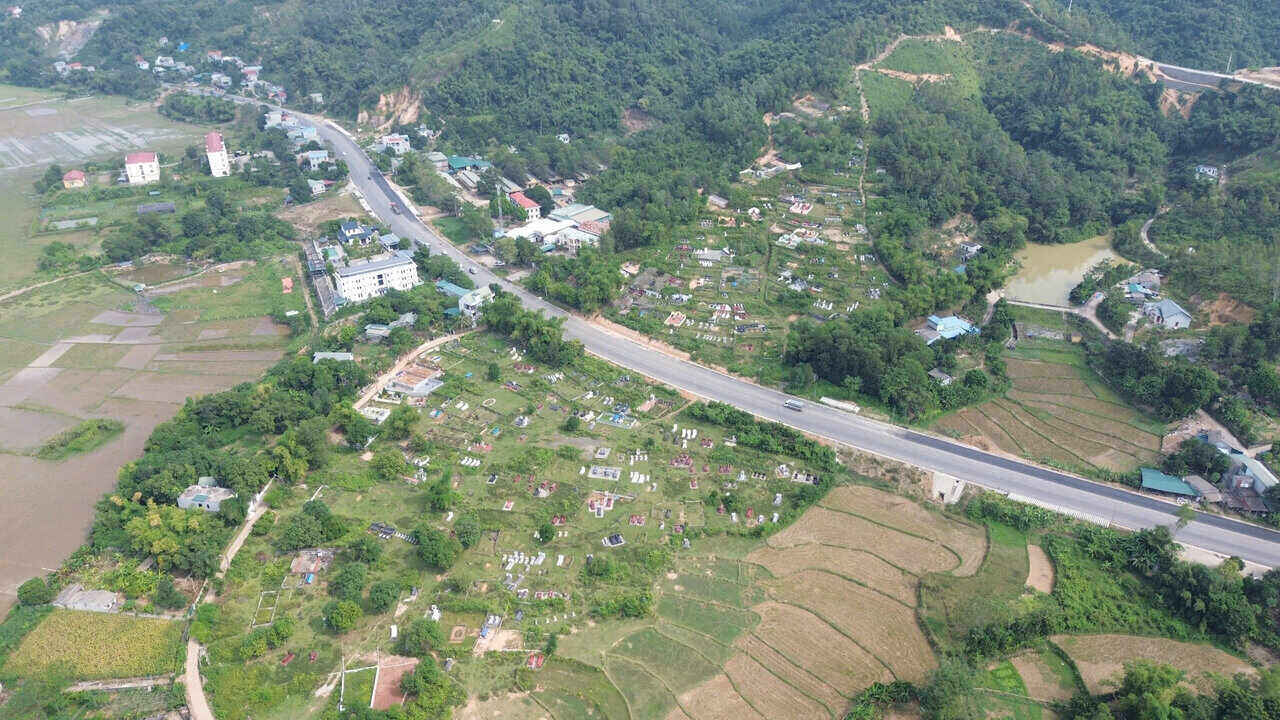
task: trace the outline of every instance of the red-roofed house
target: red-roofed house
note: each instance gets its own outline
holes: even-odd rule
[[[228,154],[221,134],[213,130],[205,136],[206,152],[210,168],[210,172],[213,177],[226,177],[231,173]]]
[[[62,182],[65,188],[69,189],[86,187],[86,176],[84,172],[79,170],[70,170],[63,175]]]
[[[126,175],[129,185],[141,185],[159,182],[160,178],[158,160],[156,152],[134,152],[126,155],[125,162]]]
[[[534,220],[539,219],[541,215],[540,205],[536,202],[526,196],[523,192],[517,191],[509,195],[510,200],[525,211],[528,220]]]

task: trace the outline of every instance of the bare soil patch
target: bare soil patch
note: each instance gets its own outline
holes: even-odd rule
[[[1255,309],[1233,298],[1225,293],[1219,293],[1215,299],[1201,304],[1198,309],[1201,312],[1207,314],[1211,325],[1248,324],[1252,322],[1256,313]]]
[[[1040,546],[1030,544],[1026,547],[1028,551],[1029,567],[1027,586],[1046,594],[1052,592],[1055,576],[1054,567],[1051,560]]]
[[[1099,694],[1116,688],[1108,681],[1118,681],[1123,672],[1125,662],[1142,659],[1173,666],[1186,673],[1188,683],[1202,693],[1212,688],[1208,675],[1214,673],[1228,676],[1238,673],[1256,675],[1254,668],[1246,662],[1212,646],[1157,638],[1110,634],[1097,635],[1060,635],[1050,637],[1075,663],[1090,694]]]
[[[404,703],[406,697],[400,688],[401,678],[414,670],[419,661],[417,658],[392,656],[382,660],[379,664],[377,683],[374,689],[372,707],[376,710],[384,710]]]
[[[276,213],[277,217],[293,225],[301,231],[309,233],[314,232],[319,225],[330,220],[337,220],[352,217],[363,217],[367,216],[357,201],[348,193],[329,194],[317,201],[300,205],[294,205]]]

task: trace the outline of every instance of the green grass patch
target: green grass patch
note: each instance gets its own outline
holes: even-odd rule
[[[868,104],[872,120],[899,112],[909,104],[914,94],[914,87],[908,82],[873,71],[862,71],[861,76],[862,88]]]
[[[735,638],[745,630],[755,625],[759,619],[754,613],[711,604],[694,599],[664,594],[658,603],[658,615],[671,623],[691,629],[709,636],[724,644],[731,644]]]
[[[344,688],[342,692],[342,702],[344,706],[349,708],[368,707],[372,704],[373,688],[376,672],[375,667],[356,671],[350,671],[345,674],[344,683]]]
[[[537,684],[544,690],[537,698],[550,708],[556,718],[588,717],[627,718],[627,704],[621,692],[601,670],[569,660],[552,656],[536,677]]]
[[[617,655],[641,664],[652,673],[658,676],[675,692],[681,693],[716,674],[719,668],[700,655],[696,650],[649,628],[636,633],[624,639],[610,651],[610,655]]]
[[[43,460],[60,461],[74,455],[91,451],[103,445],[121,433],[125,426],[119,420],[98,418],[85,420],[49,439],[37,452],[37,457]]]
[[[4,671],[31,678],[61,664],[75,679],[94,679],[153,675],[176,671],[180,664],[182,625],[178,622],[116,614],[55,610],[30,631],[4,664]]]
[[[937,42],[913,39],[904,41],[878,67],[914,74],[949,75],[949,82],[957,83],[966,96],[977,96],[979,89],[979,77],[974,67],[968,46],[958,42]]]
[[[1042,720],[1043,708],[1035,702],[1019,699],[1009,695],[1026,696],[1027,690],[1025,683],[1012,663],[1006,660],[980,675],[977,683],[978,687],[995,691],[1001,694],[989,693],[979,693],[979,698],[989,717],[1011,718],[1013,720]]]
[[[631,711],[630,716],[633,720],[662,720],[675,705],[675,699],[658,678],[645,671],[643,667],[633,661],[618,657],[610,657],[607,662],[608,672],[626,699]],[[616,717],[627,717],[626,712]]]
[[[980,570],[972,577],[958,577],[947,574],[931,574],[921,582],[921,604],[926,624],[937,638],[945,644],[962,642],[969,629],[1008,615],[1014,601],[1024,593],[1029,567],[1025,535],[1012,527],[992,522],[988,526],[989,548]]]
[[[304,286],[295,273],[292,265],[283,264],[277,260],[261,261],[248,270],[240,281],[223,287],[201,287],[191,288],[155,298],[152,304],[167,314],[179,310],[196,310],[201,321],[222,320],[272,315],[277,310],[285,311],[292,310],[305,311]],[[287,294],[282,293],[281,279],[286,277],[294,278],[294,291]]]

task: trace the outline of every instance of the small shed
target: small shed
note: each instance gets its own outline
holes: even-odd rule
[[[1184,482],[1196,490],[1201,498],[1208,503],[1223,503],[1223,495],[1221,491],[1211,483],[1198,475],[1189,475],[1182,478]]]

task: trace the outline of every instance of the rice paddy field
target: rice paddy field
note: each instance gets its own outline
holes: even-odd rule
[[[29,678],[55,667],[65,668],[73,679],[82,680],[146,676],[176,671],[180,664],[182,627],[180,622],[115,614],[54,610],[31,631],[5,662],[2,669],[7,674]]]
[[[97,272],[70,278],[0,301],[0,403],[0,451],[9,454],[0,481],[12,502],[0,503],[0,603],[0,610],[7,608],[19,583],[54,566],[83,542],[92,517],[92,503],[114,484],[119,466],[136,459],[153,427],[172,416],[188,397],[209,393],[257,378],[280,358],[289,340],[271,320],[258,312],[280,298],[280,281],[242,284],[233,295],[193,297],[187,307],[159,313],[110,275]],[[40,453],[42,448],[81,423],[99,421],[124,427],[73,453]],[[209,309],[237,319],[201,319],[206,300],[217,297],[221,303]],[[158,276],[172,274],[158,267]]]
[[[1013,386],[1006,396],[950,414],[935,422],[932,429],[984,448],[1078,471],[1099,470],[1129,472],[1140,466],[1158,463],[1160,442],[1165,426],[1134,409],[1103,385],[1101,380],[1085,364],[1081,348],[1050,340],[1025,340],[1009,353],[1007,364]]]

